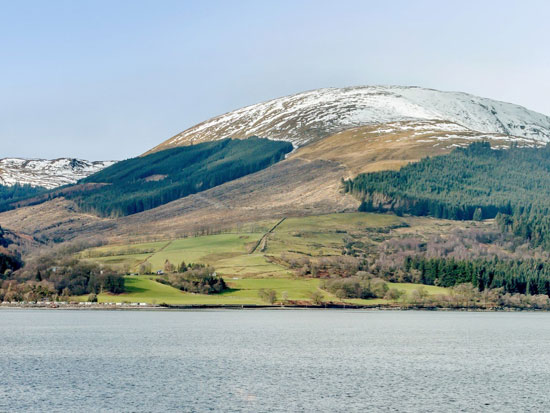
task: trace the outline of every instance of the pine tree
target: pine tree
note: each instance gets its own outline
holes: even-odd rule
[[[482,210],[483,209],[479,208],[480,207],[476,208],[474,213],[473,216],[473,220],[476,221],[481,221],[483,219]]]

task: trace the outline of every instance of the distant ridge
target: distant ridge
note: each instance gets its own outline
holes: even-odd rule
[[[69,184],[73,184],[79,180],[99,171],[104,168],[113,165],[116,161],[90,161],[72,158],[61,158],[52,160],[38,159],[8,158],[0,159],[0,185],[11,186],[17,184],[24,185],[28,185],[50,189]]]

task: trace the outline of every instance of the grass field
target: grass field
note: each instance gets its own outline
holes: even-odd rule
[[[82,257],[109,265],[124,266],[131,272],[136,272],[140,264],[145,261],[150,262],[154,271],[163,269],[166,259],[176,265],[182,262],[195,262],[212,265],[222,276],[255,277],[289,277],[293,275],[284,267],[270,261],[269,256],[278,256],[283,253],[290,252],[319,256],[325,255],[341,255],[344,235],[349,232],[361,231],[367,228],[376,228],[394,225],[402,222],[400,218],[390,215],[366,213],[345,213],[285,219],[267,238],[266,246],[252,254],[248,253],[276,221],[239,229],[235,232],[140,244],[108,245],[84,251]]]
[[[286,252],[293,252],[316,256],[340,255],[343,244],[343,239],[347,233],[362,232],[367,228],[381,228],[395,225],[400,223],[401,219],[393,215],[366,213],[356,213],[332,214],[299,218],[288,218],[269,236],[265,253],[277,255]]]
[[[356,299],[341,300],[324,291],[319,289],[320,279],[283,279],[279,278],[263,279],[250,279],[227,280],[230,290],[221,294],[207,295],[186,293],[172,287],[156,282],[154,276],[127,276],[125,279],[126,293],[118,295],[102,294],[98,296],[99,302],[141,302],[153,304],[188,305],[198,304],[221,305],[258,305],[267,304],[258,297],[258,290],[263,289],[274,289],[277,293],[277,300],[280,302],[285,291],[289,301],[310,301],[310,294],[314,291],[321,291],[324,301],[345,302],[352,304],[371,305],[389,303],[389,301],[381,299],[364,300]],[[390,288],[394,287],[407,293],[420,287],[414,284],[394,283],[387,283]],[[448,290],[444,288],[431,286],[424,286],[428,294],[447,294]],[[88,296],[83,296],[78,299],[85,300]]]
[[[284,279],[280,278],[264,279],[249,279],[227,280],[230,290],[221,294],[206,295],[186,293],[172,287],[156,282],[152,276],[126,276],[125,281],[127,292],[119,295],[99,294],[99,302],[142,302],[159,304],[163,303],[170,304],[209,304],[213,305],[234,304],[266,304],[257,296],[260,288],[277,290],[278,299],[286,291],[289,300],[308,300],[310,291],[318,290],[319,279]],[[331,295],[324,293],[325,298],[330,301]]]
[[[187,263],[202,263],[214,266],[219,274],[226,276],[250,277],[255,276],[268,277],[272,276],[287,277],[291,275],[288,270],[279,265],[270,263],[263,253],[250,254],[249,252],[252,248],[264,234],[264,232],[256,233],[229,233],[186,238],[165,242],[132,245],[136,252],[147,248],[154,251],[146,254],[127,254],[129,245],[115,246],[103,246],[83,253],[81,257],[108,265],[123,266],[130,272],[137,272],[140,264],[146,261],[150,263],[154,272],[163,269],[166,260],[177,266],[183,261]],[[117,256],[117,251],[124,252]]]
[[[277,221],[268,222],[236,228],[235,232],[137,244],[108,245],[81,252],[82,258],[126,268],[128,272],[137,272],[139,265],[149,261],[154,271],[163,269],[166,260],[177,266],[183,261],[208,264],[214,267],[219,275],[223,276],[231,289],[219,295],[188,294],[157,282],[150,276],[130,276],[126,278],[127,293],[119,296],[99,295],[100,302],[120,301],[177,304],[263,304],[257,295],[260,288],[276,290],[280,300],[284,291],[289,300],[298,301],[308,300],[312,291],[318,290],[319,279],[299,278],[278,259],[284,254],[314,257],[341,255],[345,236],[364,237],[368,230],[399,226],[404,219],[392,215],[367,213],[345,213],[285,219],[272,233],[267,234],[266,241],[252,253],[253,248]],[[360,304],[384,303],[384,300],[346,300],[351,303]],[[397,288],[408,292],[418,286],[412,284],[395,284]],[[445,293],[445,289],[425,287],[430,294]],[[325,301],[340,301],[324,291]]]

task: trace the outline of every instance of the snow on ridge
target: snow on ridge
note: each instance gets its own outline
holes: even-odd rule
[[[36,159],[12,158],[0,159],[0,185],[12,186],[18,184],[44,187],[50,189],[61,186],[75,183],[79,180],[88,176],[115,163],[115,161],[92,161],[70,158],[61,158],[52,160]]]
[[[372,133],[391,133],[401,131],[415,131],[414,135],[419,134],[442,132],[471,132],[471,130],[461,125],[447,121],[429,120],[420,120],[416,121],[403,121],[391,122],[380,125],[378,128],[373,130]]]
[[[384,86],[365,86],[359,87],[318,89],[272,100],[238,109],[201,123],[180,133],[159,146],[163,148],[197,142],[221,139],[226,137],[243,138],[254,135],[272,139],[288,141],[298,147],[346,129],[366,125],[411,120],[433,120],[451,122],[467,129],[485,133],[497,133],[535,139],[544,142],[550,141],[550,117],[528,110],[521,106],[479,97],[460,92],[446,92],[416,87]]]
[[[458,124],[446,121],[428,120],[415,120],[413,121],[400,121],[372,126],[358,128],[362,136],[383,136],[388,135],[391,142],[397,135],[397,141],[404,141],[412,138],[418,143],[426,143],[442,141],[456,140],[475,141],[486,140],[512,142],[519,143],[523,147],[539,147],[545,145],[545,142],[532,138],[504,134],[502,133],[486,133],[472,130],[464,127]]]

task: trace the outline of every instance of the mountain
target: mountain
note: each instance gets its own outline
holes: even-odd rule
[[[81,179],[91,175],[115,163],[114,161],[90,161],[72,158],[61,158],[52,160],[38,159],[6,158],[0,160],[0,185],[11,186],[17,184],[23,185],[27,184],[36,187],[42,187],[50,189],[65,185],[74,183]]]
[[[205,141],[221,139],[226,137],[243,138],[254,135],[276,140],[290,141],[295,147],[300,147],[347,129],[368,125],[411,120],[435,120],[453,123],[464,129],[480,132],[516,136],[544,142],[550,141],[550,117],[526,109],[520,106],[458,92],[446,92],[416,87],[384,86],[366,86],[360,87],[318,89],[272,100],[239,109],[203,122],[184,131],[155,147],[153,151]]]
[[[243,224],[292,216],[302,216],[358,210],[361,201],[351,194],[342,192],[342,179],[355,178],[359,173],[398,169],[425,157],[449,154],[455,147],[464,147],[476,141],[490,141],[493,148],[508,148],[513,144],[522,147],[539,147],[550,141],[550,118],[518,106],[462,93],[438,91],[413,87],[357,87],[341,89],[320,89],[250,106],[206,121],[187,130],[150,150],[148,154],[175,147],[220,140],[228,137],[246,139],[253,135],[270,139],[292,142],[294,149],[286,158],[264,169],[183,197],[138,213],[115,218],[90,214],[76,198],[60,196],[47,202],[36,203],[0,214],[0,225],[33,236],[42,241],[92,237],[97,235],[110,240],[164,239],[198,233],[211,233]],[[112,202],[123,200],[121,193],[113,193]],[[87,182],[102,181],[92,176]]]
[[[145,273],[165,268],[170,282],[174,263],[210,265],[231,283],[232,292],[220,299],[235,305],[234,297],[242,300],[240,279],[270,288],[275,278],[301,282],[299,301],[306,300],[303,281],[323,277],[322,283],[312,282],[312,300],[319,287],[333,300],[379,298],[397,303],[403,293],[385,283],[423,283],[445,294],[431,302],[417,290],[409,292],[405,302],[433,306],[502,306],[550,309],[550,144],[550,118],[520,107],[460,93],[440,92],[428,89],[367,87],[313,91],[252,106],[199,124],[141,156],[119,162],[75,183],[51,190],[16,185],[0,187],[0,225],[6,234],[3,246],[0,232],[0,276],[9,280],[0,293],[14,301],[35,301],[34,297],[83,294],[102,291],[120,292],[125,282],[120,274]],[[47,165],[42,161],[19,161],[36,176]],[[185,301],[207,303],[202,296],[185,296]],[[152,279],[140,292],[155,288]],[[103,285],[98,277],[107,268]],[[76,168],[80,161],[64,160]],[[453,288],[451,296],[442,287]],[[112,294],[101,299],[113,300]]]

